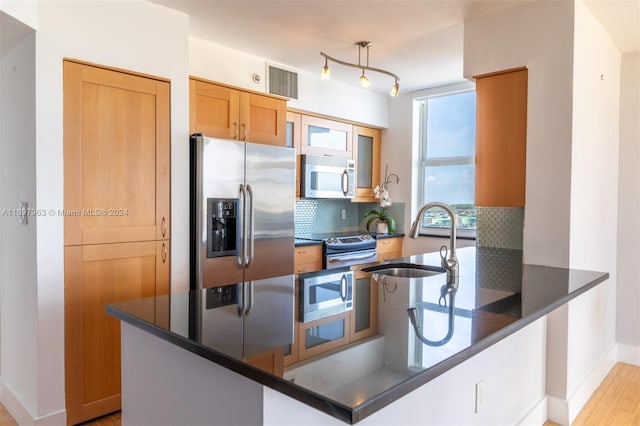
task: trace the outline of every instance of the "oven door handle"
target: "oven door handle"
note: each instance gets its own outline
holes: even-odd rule
[[[376,256],[378,252],[373,252],[364,254],[354,255],[347,255],[339,257],[333,257],[335,256],[328,257],[328,261],[331,262],[337,262],[351,260],[360,260],[365,259]]]

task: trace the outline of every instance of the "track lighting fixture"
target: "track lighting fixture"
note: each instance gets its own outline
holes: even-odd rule
[[[362,87],[367,88],[369,87],[371,83],[369,79],[365,74],[365,70],[368,71],[376,72],[388,75],[394,78],[395,82],[390,91],[391,96],[397,96],[399,91],[399,77],[393,73],[378,68],[370,67],[369,64],[369,49],[372,45],[372,43],[367,41],[360,41],[355,43],[358,47],[358,62],[357,64],[339,60],[330,56],[323,52],[319,52],[326,60],[321,72],[321,79],[329,79],[330,73],[328,63],[330,61],[349,67],[361,69],[362,73],[360,77],[360,82]],[[366,64],[362,64],[361,55],[362,48],[366,48]]]

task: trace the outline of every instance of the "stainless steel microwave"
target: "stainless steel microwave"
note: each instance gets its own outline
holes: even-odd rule
[[[353,272],[347,269],[339,271],[326,272],[328,271],[301,274],[299,277],[299,322],[307,322],[346,312],[353,308]]]
[[[353,198],[355,195],[355,161],[350,159],[335,157],[326,157],[303,155],[301,157],[301,196],[305,198]]]

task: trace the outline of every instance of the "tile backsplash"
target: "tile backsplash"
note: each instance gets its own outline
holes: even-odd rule
[[[335,199],[301,199],[296,202],[295,215],[295,235],[323,232],[364,232],[366,222],[364,215],[368,210],[381,208],[378,203],[353,203],[349,200]],[[389,215],[396,219],[396,232],[404,232],[404,216],[405,208],[404,203],[395,203],[387,209]],[[344,221],[341,216],[342,208],[347,213]]]
[[[523,244],[524,208],[514,207],[479,207],[477,210],[477,228],[476,245],[479,247],[488,247],[508,249],[522,250]]]

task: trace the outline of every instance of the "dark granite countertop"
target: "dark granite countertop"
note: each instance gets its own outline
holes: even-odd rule
[[[301,323],[296,320],[294,276],[280,277],[279,284],[272,280],[254,281],[255,295],[253,315],[259,315],[260,305],[266,305],[269,320],[252,325],[246,318],[240,333],[245,339],[239,343],[232,343],[229,333],[219,333],[225,317],[216,316],[211,289],[118,303],[106,306],[109,314],[209,360],[349,423],[361,420],[504,338],[510,335],[607,279],[608,273],[522,264],[522,251],[470,247],[457,250],[460,267],[459,287],[455,293],[444,294],[445,274],[440,274],[418,279],[398,278],[360,271],[355,286],[368,284],[377,297],[377,334],[314,356],[286,367],[282,376],[275,375],[250,364],[240,348],[253,347],[282,354],[282,336],[289,336],[288,344]],[[440,261],[438,252],[383,262],[388,264],[407,263],[438,266]],[[321,366],[333,357],[341,363],[340,374],[328,374]],[[407,308],[415,308],[424,340],[411,327]],[[277,299],[291,308],[276,310],[267,306]],[[228,318],[237,317],[237,308],[234,304]],[[368,354],[375,354],[375,361],[363,362]],[[353,290],[357,296],[359,287]]]

